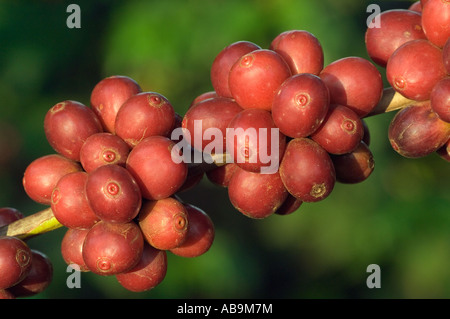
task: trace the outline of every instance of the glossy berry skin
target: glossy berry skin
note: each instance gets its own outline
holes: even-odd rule
[[[368,28],[365,34],[365,43],[368,54],[373,61],[382,67],[386,67],[388,59],[398,47],[407,42],[418,39],[426,39],[426,38],[421,25],[421,14],[410,10],[400,9],[393,9],[391,10],[384,11],[379,14],[380,27]]]
[[[450,2],[446,0],[429,0],[422,6],[422,25],[425,33],[429,41],[441,49],[450,36]]]
[[[231,68],[242,56],[255,50],[261,49],[261,47],[252,42],[246,41],[240,41],[232,43],[219,52],[219,53],[215,58],[212,64],[210,72],[211,83],[215,91],[218,96],[227,97],[231,98],[232,96],[229,87],[229,73]]]
[[[296,74],[307,73],[317,75],[320,73],[324,65],[324,55],[322,47],[318,39],[314,35],[307,31],[303,30],[290,30],[281,33],[273,39],[270,45],[270,49],[273,50],[282,56],[289,66],[292,74]]]
[[[231,120],[228,127],[227,146],[227,153],[230,154],[234,162],[240,167],[249,171],[261,173],[267,172],[272,173],[276,171],[282,158],[286,143],[286,136],[279,131],[274,122],[270,112],[260,109],[244,109]]]
[[[430,95],[430,105],[432,109],[439,117],[442,120],[450,123],[450,77],[446,77],[439,81],[433,88]]]
[[[209,181],[218,186],[225,187],[227,187],[232,176],[237,167],[238,167],[236,163],[229,163],[224,165],[223,165],[213,169],[206,172],[206,175]]]
[[[90,271],[99,275],[114,275],[128,270],[135,266],[141,260],[144,244],[144,239],[141,230],[134,222],[126,223],[111,223],[100,221],[91,228],[86,236],[82,250],[83,260]]]
[[[272,116],[275,124],[283,134],[292,138],[309,136],[321,125],[328,111],[329,105],[329,94],[328,89],[323,81],[316,75],[304,73],[295,75],[287,79],[280,87],[274,99],[272,109]]]
[[[187,211],[189,220],[187,234],[186,238],[183,243],[170,250],[170,252],[178,256],[192,258],[200,256],[206,253],[212,245],[215,237],[215,230],[213,222],[209,216],[201,209],[191,204],[184,204]]]
[[[371,175],[375,167],[375,163],[373,155],[371,151],[367,145],[362,141],[355,150],[349,153],[340,155],[331,155],[332,160],[335,168],[336,174],[336,180],[341,183],[352,184],[363,182],[365,180]]]
[[[426,40],[415,40],[406,43],[399,47],[392,55],[388,62],[386,69],[386,77],[388,81],[394,89],[405,97],[412,100],[419,101],[424,101],[430,98],[431,91],[438,81],[442,79],[446,73],[442,60],[442,51],[437,47]]]
[[[0,227],[8,225],[15,221],[16,221],[23,218],[24,216],[20,211],[15,208],[9,207],[2,207],[4,208],[0,208]]]
[[[196,149],[204,152],[206,147],[208,153],[224,153],[226,149],[226,130],[233,117],[243,110],[233,99],[221,97],[216,98],[212,98],[199,102],[187,111],[183,118],[182,127],[185,130],[183,135],[186,140],[186,142]],[[222,135],[220,141],[218,139],[217,144],[219,150],[211,148],[212,143],[216,144],[216,140],[215,139],[220,137],[210,137],[204,134],[210,129],[219,130]]]
[[[17,284],[25,278],[29,273],[31,268],[32,256],[31,250],[25,242],[15,237],[0,236],[0,241],[0,290],[9,288]]]
[[[87,138],[80,151],[80,162],[85,171],[89,173],[100,166],[114,164],[125,166],[128,155],[131,149],[125,141],[116,135],[111,133],[103,132],[92,135],[88,138]]]
[[[442,50],[443,60],[444,66],[448,75],[450,75],[450,38],[449,38],[444,46]]]
[[[64,175],[83,170],[80,164],[61,155],[57,154],[50,154],[37,158],[29,164],[25,170],[22,182],[27,195],[33,200],[44,205],[51,205],[51,196],[54,188],[58,182]]]
[[[90,173],[86,181],[86,196],[90,206],[94,212],[96,216],[102,220],[114,223],[128,223],[136,217],[141,207],[142,199],[141,192],[139,186],[133,177],[126,168],[118,165],[106,165],[98,168]]]
[[[362,121],[356,113],[346,106],[340,105],[331,105],[327,115],[322,124],[310,137],[321,146],[329,153],[338,155],[348,153],[354,150],[358,146],[362,139],[364,134],[364,129]]]
[[[98,118],[92,109],[77,101],[63,101],[53,106],[47,113],[44,120],[44,129],[47,140],[54,150],[64,156],[75,161],[80,161],[80,150],[86,139],[93,134],[102,132],[103,128]]]
[[[232,67],[229,74],[229,86],[232,96],[241,107],[245,109],[252,108],[257,108],[269,111],[271,110],[273,99],[279,87],[291,74],[289,67],[282,57],[274,51],[265,49],[259,49],[251,52],[241,57]]]
[[[49,286],[52,281],[53,277],[53,266],[49,258],[43,253],[39,251],[35,250],[31,250],[32,256],[32,261],[30,271],[25,278],[16,285],[8,289],[17,297],[27,297],[32,296],[38,294],[42,292]]]
[[[275,212],[275,214],[280,215],[287,215],[291,214],[297,210],[303,203],[303,201],[295,197],[289,193],[287,197],[283,203]]]
[[[450,124],[441,120],[431,109],[429,100],[403,109],[395,115],[390,124],[388,131],[388,138],[394,150],[401,155],[408,158],[417,158],[426,156],[436,151],[444,145],[450,137]]]
[[[83,246],[86,236],[90,229],[73,229],[69,228],[65,233],[62,239],[61,244],[61,255],[68,266],[74,264],[78,265],[80,271],[85,272],[89,271],[89,269],[86,265],[83,258]]]
[[[186,238],[188,229],[188,213],[181,202],[171,197],[170,197],[159,200],[145,202],[139,214],[139,225],[147,242],[154,247],[161,250],[166,250],[174,248],[183,243]]]
[[[258,219],[266,218],[275,213],[287,197],[288,193],[282,181],[278,171],[272,174],[262,174],[252,172],[239,168],[234,173],[228,185],[228,195],[231,203],[237,210],[246,216],[251,218]]]
[[[377,68],[369,61],[360,57],[346,57],[335,61],[324,67],[320,75],[321,79],[326,83],[330,93],[330,103],[345,105],[351,109],[361,117],[363,117],[371,112],[380,100],[383,92],[383,83],[381,75]]]
[[[333,164],[329,155],[322,147],[312,140],[308,138],[297,138],[290,141],[288,144],[279,170],[281,178],[287,190],[295,197],[305,202],[315,202],[320,201],[328,197],[334,187],[336,178]]]
[[[142,92],[131,97],[121,107],[117,114],[115,125],[116,134],[124,140],[130,147],[134,147],[144,139],[151,136],[169,136],[175,123],[175,112],[173,107],[166,97],[156,92]]]
[[[56,219],[63,225],[69,228],[91,228],[99,219],[91,208],[86,195],[85,188],[88,177],[88,173],[81,171],[79,172],[73,172],[62,177],[58,182],[52,193],[52,197],[51,208]]]
[[[134,292],[142,292],[151,290],[161,283],[165,278],[167,271],[167,255],[166,251],[157,249],[146,243],[145,242],[142,257],[136,266],[129,270],[116,275],[116,278],[121,285],[128,290]]]
[[[117,113],[124,102],[132,96],[142,92],[142,90],[136,81],[126,76],[115,75],[105,78],[96,84],[91,93],[90,102],[92,108],[98,117],[102,125],[105,132],[115,133],[115,122]]]
[[[140,188],[142,195],[145,199],[154,200],[162,199],[172,195],[183,185],[186,180],[188,171],[187,164],[183,162],[177,163],[173,161],[171,153],[176,144],[168,138],[160,136],[153,136],[144,140],[131,151],[128,157],[126,167],[134,177]]]

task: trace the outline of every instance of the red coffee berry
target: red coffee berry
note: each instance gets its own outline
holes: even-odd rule
[[[158,249],[165,250],[171,249],[176,247],[183,243],[186,238],[188,227],[188,213],[181,202],[171,197],[166,198],[155,201],[149,201],[144,203],[139,214],[139,225],[147,242],[154,247]]]
[[[310,32],[303,30],[289,30],[282,33],[275,37],[271,43],[270,48],[282,56],[289,66],[292,74],[308,73],[318,75],[321,71],[324,65],[324,55],[322,47],[318,39]]]
[[[88,177],[88,173],[81,171],[67,174],[60,179],[57,184],[52,193],[51,208],[56,219],[63,225],[69,228],[91,228],[99,219],[90,206],[86,195],[85,188]]]
[[[229,88],[229,74],[230,70],[235,63],[237,61],[245,54],[249,53],[256,50],[261,49],[261,47],[252,42],[246,41],[239,41],[229,45],[222,50],[215,58],[212,64],[210,72],[210,76],[212,85],[215,91],[218,96],[227,97],[231,98],[232,96],[231,92]]]
[[[450,137],[450,124],[441,120],[432,110],[430,106],[430,102],[428,101],[422,103],[404,108],[395,115],[390,124],[388,132],[388,136],[391,144],[394,150],[401,155],[408,158],[414,158],[423,157],[436,151],[445,144]]]
[[[127,157],[130,151],[130,148],[127,143],[118,136],[107,132],[103,132],[92,135],[88,138],[87,138],[80,151],[80,162],[86,172],[90,172],[100,166],[114,164],[125,166]]]
[[[269,111],[271,110],[273,99],[279,87],[291,74],[289,67],[282,57],[274,51],[265,49],[259,49],[244,55],[234,64],[229,73],[229,86],[232,96],[241,107],[246,109],[251,108],[257,108]]]
[[[305,202],[316,202],[324,199],[329,196],[333,189],[335,184],[335,172],[333,164],[329,155],[322,147],[312,140],[308,138],[297,138],[290,141],[287,145],[284,156],[281,162],[279,171],[282,180],[287,190],[295,197]]]
[[[44,120],[44,127],[46,138],[55,151],[68,158],[76,161],[80,161],[80,150],[86,139],[93,134],[98,133],[103,131],[100,121],[92,109],[76,101],[64,101],[53,106],[47,113]]]
[[[130,291],[137,292],[142,292],[151,290],[161,283],[165,278],[167,271],[167,255],[165,251],[157,249],[146,243],[144,245],[143,254],[138,264],[129,270],[116,275],[116,278],[120,284],[123,287]]]
[[[142,92],[140,87],[137,82],[129,77],[116,75],[105,78],[96,84],[91,93],[90,102],[92,108],[98,117],[103,127],[105,132],[115,133],[115,122],[118,111],[125,101],[132,96]]]
[[[142,256],[144,244],[144,239],[141,230],[134,222],[126,223],[112,223],[100,221],[91,228],[87,234],[82,249],[83,260],[90,271],[99,275],[115,275],[131,269],[138,263]]]
[[[328,113],[322,124],[310,137],[321,146],[329,153],[338,155],[351,152],[358,146],[362,139],[364,134],[364,129],[362,121],[356,113],[346,106],[334,104],[330,106]]]
[[[439,81],[433,88],[430,95],[430,105],[432,109],[439,117],[442,120],[450,123],[450,77],[446,77]]]
[[[20,211],[15,208],[9,207],[2,207],[4,208],[0,208],[0,227],[8,225],[15,221],[16,221],[23,218],[24,216]]]
[[[228,195],[231,203],[241,213],[251,218],[260,219],[266,218],[275,213],[287,197],[288,193],[282,181],[278,171],[272,174],[264,174],[251,172],[237,167],[230,181],[228,187]]]
[[[183,185],[186,180],[188,169],[186,163],[182,162],[177,163],[172,160],[172,149],[176,147],[175,143],[166,137],[158,136],[153,136],[144,140],[131,151],[128,157],[126,167],[134,177],[140,188],[143,197],[150,200],[156,200],[165,198],[172,195]]]
[[[406,43],[399,47],[392,55],[387,63],[386,72],[386,78],[395,90],[407,98],[418,101],[424,101],[430,98],[431,91],[438,81],[444,77],[446,73],[442,60],[442,51],[437,47],[426,40],[414,40]]]
[[[155,92],[142,92],[131,97],[121,107],[117,114],[115,125],[115,132],[120,137],[131,147],[135,147],[139,143],[146,138],[152,136],[169,136],[175,123],[175,112],[173,107],[167,98],[160,94]]]
[[[32,258],[32,252],[26,243],[15,237],[0,236],[0,241],[0,290],[9,288],[17,284],[25,278],[30,273]]]
[[[102,220],[114,223],[127,223],[133,220],[137,215],[141,207],[142,199],[141,192],[139,186],[129,171],[124,167],[117,165],[105,165],[97,168],[88,175],[86,183],[86,196],[90,206],[94,212],[96,216]]]
[[[373,61],[382,67],[386,67],[388,59],[398,47],[407,42],[418,39],[426,39],[426,38],[421,25],[421,14],[410,10],[400,9],[391,9],[393,10],[382,11],[378,17],[380,23],[380,27],[376,27],[368,28],[365,35],[365,43],[368,54]]]
[[[422,25],[425,33],[429,41],[438,47],[442,48],[450,36],[450,1],[446,0],[429,0],[422,6]]]
[[[172,249],[170,249],[170,252],[178,256],[192,258],[200,256],[206,253],[212,245],[215,237],[215,230],[214,225],[210,217],[201,209],[191,204],[184,204],[185,207],[188,213],[188,228],[186,238],[183,243]]]
[[[24,172],[23,183],[24,188],[27,194],[32,200],[45,205],[51,205],[51,197],[53,190],[58,182],[64,175],[83,170],[79,163],[58,154],[50,154],[37,158],[28,165]]]
[[[272,109],[272,116],[275,124],[280,130],[284,134],[292,138],[309,136],[321,125],[328,111],[329,105],[329,94],[328,89],[323,81],[317,76],[305,73],[295,75],[287,79],[280,87],[274,99]]]
[[[61,244],[61,253],[62,257],[68,266],[74,264],[78,266],[80,271],[85,272],[89,271],[89,270],[84,261],[83,256],[83,246],[86,236],[90,229],[73,229],[69,228],[66,231],[62,239]]]

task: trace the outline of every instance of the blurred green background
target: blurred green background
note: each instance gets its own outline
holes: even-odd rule
[[[81,274],[81,289],[66,287],[67,271],[60,253],[60,242],[65,232],[63,228],[30,240],[29,245],[51,257],[54,267],[54,279],[49,289],[33,298],[450,298],[450,165],[434,154],[422,159],[404,159],[391,150],[386,131],[393,113],[367,119],[372,138],[371,146],[376,162],[375,171],[367,181],[356,185],[337,184],[332,194],[322,202],[305,205],[289,216],[272,216],[264,220],[252,220],[235,211],[228,200],[226,190],[213,185],[205,178],[195,189],[181,194],[182,198],[204,209],[212,218],[216,227],[216,239],[209,252],[199,258],[187,259],[168,254],[168,271],[164,282],[147,293],[131,293],[122,288],[113,277],[102,277],[87,273]],[[26,198],[21,182],[25,167],[36,158],[53,152],[45,138],[42,121],[48,109],[59,101],[70,99],[89,104],[90,93],[95,84],[106,76],[121,74],[134,78],[145,91],[156,91],[166,96],[180,114],[184,114],[191,101],[198,95],[211,89],[209,71],[212,61],[222,48],[235,41],[248,40],[267,48],[275,35],[290,29],[308,30],[316,36],[323,46],[326,64],[346,56],[367,57],[364,44],[368,3],[378,4],[382,11],[394,8],[408,8],[412,1],[298,0],[244,1],[240,0],[195,1],[75,1],[81,7],[81,29],[69,29],[66,25],[68,1],[6,1],[2,0],[0,7],[0,206],[14,206],[27,215],[45,208]],[[381,267],[381,289],[370,289],[366,286],[367,268],[372,263]]]

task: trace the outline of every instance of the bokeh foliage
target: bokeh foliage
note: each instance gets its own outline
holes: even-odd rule
[[[54,280],[47,290],[34,298],[372,298],[450,298],[450,184],[449,164],[434,155],[414,160],[402,158],[391,149],[387,137],[387,128],[393,113],[366,119],[371,131],[371,146],[376,162],[375,171],[366,182],[356,185],[337,184],[331,196],[322,202],[304,205],[290,216],[272,216],[265,220],[252,220],[235,211],[228,200],[226,190],[213,185],[205,178],[195,189],[181,194],[182,198],[204,209],[212,218],[216,226],[216,241],[208,254],[194,259],[187,259],[168,254],[169,267],[165,281],[152,291],[138,294],[126,291],[112,278],[83,273],[81,290],[66,287],[67,271],[59,250],[64,228],[30,240],[29,245],[49,255],[54,265]],[[177,112],[184,114],[191,101],[198,95],[212,89],[209,78],[209,69],[214,58],[222,48],[235,41],[248,40],[267,48],[274,37],[281,32],[292,29],[308,30],[318,38],[324,48],[326,64],[346,56],[367,57],[364,44],[368,3],[378,3],[382,11],[394,8],[408,8],[412,1],[294,0],[242,1],[238,0],[100,1],[77,1],[81,8],[81,29],[66,28],[68,1],[48,0],[44,1],[1,1],[0,9],[0,206],[14,206],[27,215],[44,208],[26,197],[21,182],[25,167],[36,158],[53,152],[45,139],[43,121],[46,111],[59,101],[70,99],[89,104],[90,92],[96,83],[106,76],[117,74],[127,75],[138,81],[144,90],[162,93],[172,102]],[[366,285],[368,264],[378,264],[381,268],[381,289],[369,289]]]

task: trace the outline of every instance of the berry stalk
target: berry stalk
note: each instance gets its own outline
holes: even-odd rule
[[[50,207],[41,211],[26,217],[0,228],[0,236],[13,236],[23,240],[55,230],[63,226],[55,217],[51,208]],[[374,116],[404,108],[412,104],[414,101],[404,97],[399,93],[395,91],[392,87],[389,87],[384,89],[382,97],[380,101],[377,105],[366,117]],[[189,164],[189,174],[194,175],[207,171],[215,167],[226,164],[225,163],[226,156],[222,154],[216,154],[207,162]]]

